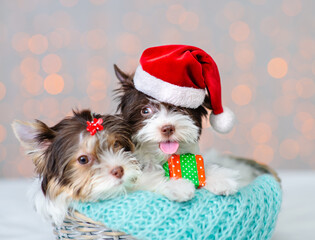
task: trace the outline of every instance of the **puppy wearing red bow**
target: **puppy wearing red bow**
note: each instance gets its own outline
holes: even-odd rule
[[[53,127],[49,127],[44,123],[38,120],[34,122],[28,122],[14,121],[12,125],[15,134],[19,141],[33,161],[37,178],[34,182],[32,193],[36,211],[45,217],[50,219],[57,225],[61,224],[68,210],[69,203],[73,200],[78,201],[95,201],[114,197],[121,194],[125,194],[133,185],[140,172],[139,167],[137,162],[130,152],[134,147],[130,139],[130,129],[123,119],[117,116],[109,115],[100,115],[92,113],[88,110],[78,112],[74,112],[74,116],[65,118]]]

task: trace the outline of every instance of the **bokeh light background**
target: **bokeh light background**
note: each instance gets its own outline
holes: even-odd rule
[[[27,177],[32,176],[33,167],[30,159],[25,156],[12,132],[10,124],[15,119],[27,120],[40,119],[51,126],[70,113],[73,107],[84,108],[89,107],[99,113],[114,113],[116,104],[113,99],[112,91],[117,85],[112,65],[116,63],[127,72],[132,73],[138,64],[138,59],[145,48],[156,45],[167,44],[186,44],[198,46],[211,54],[219,66],[223,88],[223,103],[235,111],[237,118],[237,125],[231,133],[223,135],[213,132],[207,123],[201,139],[202,150],[213,147],[222,152],[253,158],[279,169],[287,168],[302,169],[315,168],[315,97],[314,0],[276,0],[208,1],[197,0],[193,1],[139,0],[133,1],[87,0],[1,0],[0,6],[0,177]]]

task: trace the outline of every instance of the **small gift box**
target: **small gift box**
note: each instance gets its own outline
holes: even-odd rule
[[[186,154],[176,155],[172,155],[164,165],[163,163],[163,167],[165,171],[165,176],[169,178],[176,178],[174,179],[182,178],[187,179],[191,181],[195,184],[196,188],[199,188],[204,186],[206,181],[205,174],[203,158],[201,155],[196,155],[188,153]]]

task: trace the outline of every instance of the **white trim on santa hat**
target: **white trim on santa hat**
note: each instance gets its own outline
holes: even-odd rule
[[[164,102],[178,106],[189,108],[198,108],[203,103],[206,93],[204,89],[199,89],[174,85],[153,76],[143,70],[141,65],[139,65],[136,71],[134,76],[134,80],[135,88],[140,91],[162,102]]]

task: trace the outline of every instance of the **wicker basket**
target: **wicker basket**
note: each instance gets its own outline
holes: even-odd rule
[[[79,240],[104,240],[102,239],[111,240],[122,240],[120,239],[136,240],[133,237],[122,232],[112,230],[105,227],[102,223],[96,222],[89,218],[83,215],[76,211],[69,211],[69,212],[62,225],[61,226],[57,226],[53,224],[54,229],[54,233],[57,239],[68,240],[72,239]]]
[[[111,240],[118,240],[122,239],[135,240],[135,238],[122,232],[113,230],[106,227],[103,223],[97,222],[76,211],[73,211],[70,209],[62,225],[61,226],[57,226],[53,224],[54,229],[54,233],[57,239],[68,240],[72,239],[79,240],[84,240],[88,239],[93,240],[104,240],[102,239]],[[267,165],[260,164],[255,161],[248,159],[232,157],[241,163],[247,164],[251,166],[263,174],[269,174],[273,175],[278,182],[281,182],[276,172]]]

